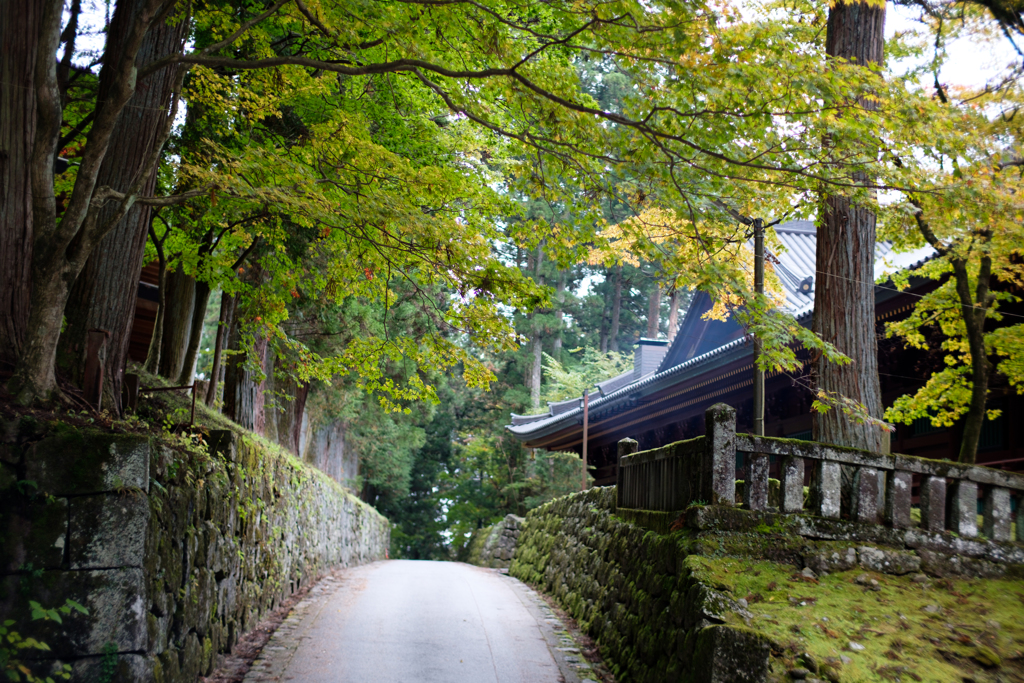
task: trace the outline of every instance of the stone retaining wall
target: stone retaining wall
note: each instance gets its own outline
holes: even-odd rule
[[[210,433],[190,452],[175,451],[156,439],[85,431],[23,419],[0,424],[0,619],[15,619],[15,630],[49,644],[52,656],[74,664],[74,680],[103,680],[102,669],[116,671],[108,681],[192,682],[215,667],[218,655],[229,652],[238,639],[287,596],[331,568],[383,559],[391,531],[388,521],[324,475],[264,441],[226,431]],[[86,606],[90,614],[66,616],[61,624],[29,620],[29,600],[54,608],[70,598]]]
[[[527,514],[509,573],[555,597],[601,647],[602,655],[620,681],[744,682],[766,680],[772,645],[764,635],[749,628],[751,615],[743,595],[732,595],[723,578],[710,569],[720,558],[742,558],[774,562],[784,570],[812,576],[854,570],[899,575],[921,572],[936,577],[1024,578],[1024,545],[960,537],[921,530],[894,530],[872,524],[743,510],[725,506],[693,506],[683,513],[617,509],[614,486],[559,498]]]
[[[584,631],[599,641],[604,658],[620,681],[745,683],[764,680],[768,669],[769,641],[749,629],[725,623],[725,613],[739,608],[704,571],[699,558],[680,535],[662,535],[614,517],[615,487],[593,489],[554,500],[528,513],[509,573],[556,597]]]
[[[504,519],[494,525],[475,531],[467,545],[464,561],[477,566],[496,568],[509,568],[517,544],[524,518],[509,513]]]

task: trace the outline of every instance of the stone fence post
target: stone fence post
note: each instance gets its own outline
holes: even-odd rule
[[[702,477],[702,497],[707,496],[707,503],[714,505],[724,505],[731,506],[735,504],[736,430],[736,414],[733,408],[723,403],[712,405],[706,412],[705,419],[706,434],[705,438],[706,448]]]

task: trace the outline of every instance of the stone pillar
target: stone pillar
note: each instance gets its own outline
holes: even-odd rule
[[[985,495],[984,506],[984,521],[983,528],[985,536],[990,540],[999,541],[1009,541],[1011,534],[1011,507],[1010,490],[999,487],[990,487]]]
[[[705,415],[706,437],[706,446],[705,465],[702,474],[703,484],[702,488],[708,497],[708,502],[713,505],[731,506],[735,504],[735,483],[736,449],[735,444],[736,414],[734,408],[719,402],[707,410]]]
[[[942,532],[945,528],[945,513],[946,481],[944,477],[924,475],[920,492],[921,528],[933,532]]]
[[[792,456],[788,456],[783,459],[781,467],[781,492],[780,511],[784,513],[795,513],[803,510],[803,487],[805,466],[803,458]]]
[[[759,511],[767,509],[768,501],[769,458],[766,454],[758,453],[750,453],[744,490],[744,503],[749,510]]]
[[[968,480],[957,480],[953,483],[949,510],[948,529],[966,538],[972,538],[977,536],[977,500],[978,488],[976,483]]]
[[[814,504],[813,513],[821,517],[832,519],[838,519],[840,515],[841,485],[841,467],[839,463],[819,459],[816,463],[815,477],[812,483],[812,489]]]
[[[885,521],[889,526],[899,529],[909,528],[911,524],[910,512],[912,499],[912,473],[903,471],[888,472],[885,502]]]
[[[627,507],[624,503],[628,476],[627,478],[624,472],[623,458],[628,456],[638,451],[638,442],[632,439],[626,438],[618,442],[618,455],[616,471],[616,499],[617,507]]]
[[[878,522],[878,505],[880,482],[879,471],[873,468],[859,467],[856,472],[854,479],[853,492],[853,511],[854,517],[857,521],[875,524]]]

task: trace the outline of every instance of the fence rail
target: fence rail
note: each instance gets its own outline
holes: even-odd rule
[[[748,464],[743,489],[743,506],[751,510],[769,510],[769,457],[780,456],[779,513],[807,512],[827,519],[840,518],[842,470],[843,466],[854,468],[850,515],[854,520],[902,529],[913,526],[911,517],[913,476],[920,477],[920,527],[932,532],[951,531],[969,539],[978,536],[977,507],[980,492],[983,499],[983,532],[989,540],[1011,541],[1012,499],[1017,498],[1016,541],[1024,541],[1024,475],[980,466],[969,466],[896,454],[886,455],[816,443],[735,433],[735,410],[724,404],[716,404],[706,411],[706,436],[637,453],[637,442],[630,439],[619,441],[617,491],[619,507],[660,511],[679,511],[693,504],[734,505],[736,501],[736,452],[748,453]],[[808,507],[805,511],[804,483],[806,467],[813,467]]]

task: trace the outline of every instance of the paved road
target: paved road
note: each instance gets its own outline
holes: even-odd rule
[[[339,578],[323,580],[293,612],[267,646],[245,681],[289,680],[313,683],[553,683],[579,680],[565,664],[565,654],[557,649],[560,625],[532,591],[516,580],[492,570],[452,562],[385,561],[343,571]]]

